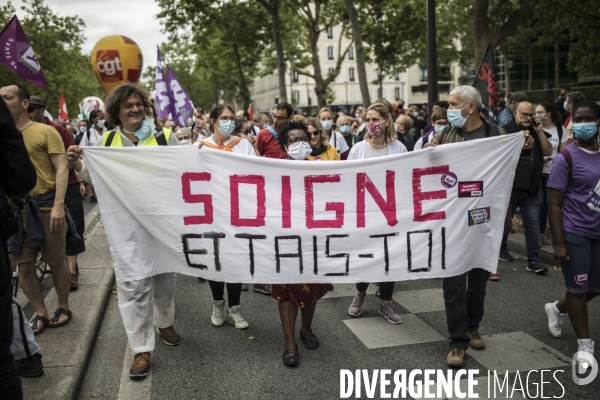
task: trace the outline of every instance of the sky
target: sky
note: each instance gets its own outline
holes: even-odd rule
[[[167,35],[160,32],[161,26],[155,17],[161,10],[154,0],[44,0],[45,4],[51,8],[53,12],[62,16],[78,16],[86,23],[83,30],[85,41],[81,47],[84,53],[90,53],[98,40],[106,36],[118,34],[127,36],[137,43],[143,53],[143,69],[150,65],[156,66],[156,46],[167,40]],[[22,0],[12,0],[11,2],[17,11],[17,15],[20,20],[24,17],[24,12],[20,9],[23,4]]]

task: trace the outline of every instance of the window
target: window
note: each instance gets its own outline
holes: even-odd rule
[[[334,50],[333,46],[328,46],[327,49],[327,54],[328,60],[334,60]]]
[[[400,75],[399,73],[395,73],[394,75],[394,79],[395,81],[399,81],[400,79]]]
[[[300,101],[300,91],[296,90],[294,90],[293,93],[293,98],[296,103],[299,103]]]
[[[448,67],[441,67],[439,77],[438,77],[440,81],[450,81],[451,79],[450,68]]]
[[[400,93],[400,88],[398,87],[397,86],[394,90],[394,97],[397,101],[398,100],[401,98]]]
[[[354,82],[355,80],[355,69],[351,67],[348,71],[349,73],[349,80],[350,82]]]
[[[333,39],[333,28],[331,27],[327,29],[327,38],[329,39]]]
[[[350,60],[354,60],[354,48],[355,47],[351,46],[348,51],[348,59]]]
[[[428,79],[428,73],[426,68],[421,68],[420,71],[420,80],[423,81],[427,81]]]
[[[298,83],[299,79],[299,75],[297,71],[293,71],[292,80],[293,83]]]

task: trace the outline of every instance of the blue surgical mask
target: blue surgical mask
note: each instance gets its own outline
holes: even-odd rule
[[[467,107],[471,104],[469,103],[462,108],[460,109],[448,109],[447,112],[448,122],[452,125],[458,128],[462,128],[464,125],[468,117],[463,117],[461,112]]]
[[[563,104],[564,111],[565,110],[567,110],[567,101],[565,100]]]
[[[325,120],[320,122],[322,126],[325,131],[329,131],[332,127],[332,120]]]
[[[229,120],[227,121],[222,121],[221,119],[220,124],[218,129],[221,134],[225,136],[230,136],[233,131],[234,131],[235,125],[234,121]]]
[[[350,126],[346,125],[342,125],[344,126],[340,126],[340,131],[343,135],[347,135],[351,130]]]
[[[134,134],[139,140],[143,140],[150,136],[153,132],[154,131],[154,127],[153,120],[147,117],[143,120],[143,121],[139,129],[134,132]]]
[[[437,133],[441,131],[446,127],[442,125],[435,125],[434,127],[435,133]]]
[[[598,122],[587,122],[583,123],[573,123],[573,131],[576,136],[582,140],[586,141],[592,139],[597,135],[598,129]]]

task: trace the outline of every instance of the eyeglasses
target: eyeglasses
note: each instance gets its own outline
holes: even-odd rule
[[[299,137],[301,138],[294,137],[296,138],[291,138],[289,139],[289,143],[292,144],[299,142],[299,141],[304,142],[308,142],[308,139],[305,137]]]
[[[230,121],[234,122],[236,118],[237,117],[232,116],[232,117],[225,116],[221,116],[220,119],[220,120],[224,122],[229,121]]]
[[[443,123],[445,122],[437,122],[433,125],[438,126],[449,126],[449,123],[447,122]]]
[[[318,130],[316,130],[310,134],[312,135],[310,136],[320,136],[321,134],[322,133]]]
[[[278,121],[284,121],[289,119],[289,117],[278,116],[274,116],[274,119]]]
[[[519,112],[523,118],[532,118],[534,114],[530,113],[524,113],[519,110],[517,110],[518,114]]]

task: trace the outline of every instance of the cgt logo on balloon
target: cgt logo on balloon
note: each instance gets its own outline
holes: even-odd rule
[[[107,82],[114,82],[123,80],[122,68],[119,56],[118,50],[101,50],[97,52],[97,60],[96,66],[99,73],[102,81]]]

